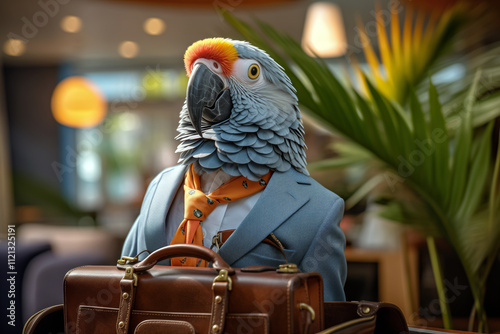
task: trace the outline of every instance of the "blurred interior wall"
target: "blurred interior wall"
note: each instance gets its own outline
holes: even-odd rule
[[[35,179],[43,182],[54,188],[58,189],[60,185],[52,163],[59,160],[59,143],[58,136],[59,130],[58,125],[52,115],[50,106],[52,93],[58,81],[58,66],[4,66],[6,101],[11,152],[11,164],[14,177],[14,194],[17,199],[17,193],[26,189],[16,189],[16,173],[21,173]],[[19,203],[23,205],[32,203]]]
[[[12,194],[11,199],[15,208],[13,220],[18,221],[41,221],[42,210],[51,199],[50,192],[57,192],[61,185],[53,168],[52,163],[59,160],[58,126],[51,113],[50,102],[52,92],[57,83],[58,77],[58,66],[37,66],[3,65],[4,100],[3,125],[9,132],[2,132],[6,140],[7,152],[3,153],[1,165],[5,165],[5,161],[10,160],[10,169]],[[30,220],[19,218],[21,211],[17,209],[26,207],[36,209],[36,214],[31,213]]]
[[[7,233],[7,225],[13,221],[13,207],[12,190],[9,149],[7,119],[3,77],[1,55],[0,57],[0,230],[0,235]]]

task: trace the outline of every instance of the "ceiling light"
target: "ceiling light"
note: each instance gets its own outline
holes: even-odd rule
[[[61,20],[60,25],[62,30],[69,33],[75,33],[80,31],[82,27],[82,22],[80,18],[76,16],[73,16],[69,15],[71,16],[66,16]]]
[[[138,44],[132,41],[123,41],[119,46],[118,51],[121,56],[125,58],[132,58],[136,57],[139,51],[139,47]]]
[[[19,39],[8,39],[4,44],[3,49],[4,53],[11,56],[20,56],[25,53],[26,49],[26,43],[23,41]]]
[[[159,35],[163,33],[165,29],[166,25],[165,25],[164,21],[158,18],[148,18],[148,19],[144,21],[143,27],[145,32],[151,35]]]
[[[346,53],[347,47],[345,33],[342,16],[340,9],[337,5],[329,2],[317,2],[310,5],[307,12],[302,41],[302,47],[310,56],[331,57],[338,57]]]
[[[89,80],[83,77],[76,76],[72,76],[61,81],[56,87],[52,95],[51,102],[51,107],[53,115],[57,122],[66,126],[78,128],[92,127],[97,125],[102,122],[106,114],[107,108],[107,103],[93,83]]]

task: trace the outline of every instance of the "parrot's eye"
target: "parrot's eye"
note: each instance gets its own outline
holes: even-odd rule
[[[231,74],[233,78],[237,79],[241,83],[247,84],[256,88],[260,87],[265,78],[265,69],[258,61],[254,59],[250,59],[240,58],[235,61],[233,65],[233,69]]]
[[[260,70],[259,65],[254,63],[255,64],[250,65],[248,69],[248,77],[253,80],[258,78],[260,73]]]

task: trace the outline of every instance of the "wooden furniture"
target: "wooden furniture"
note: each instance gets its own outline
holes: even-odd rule
[[[407,251],[403,248],[399,250],[387,250],[365,249],[347,247],[345,251],[346,260],[349,262],[375,262],[378,266],[378,289],[379,301],[389,302],[394,304],[401,308],[409,324],[413,324],[418,319],[417,304],[418,285],[417,278],[417,253],[412,251]]]

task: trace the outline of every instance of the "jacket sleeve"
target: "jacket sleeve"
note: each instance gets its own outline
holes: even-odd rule
[[[147,248],[146,244],[147,242],[144,233],[148,214],[151,203],[153,197],[158,184],[159,177],[156,177],[149,185],[145,195],[142,203],[140,212],[134,223],[128,233],[123,245],[122,250],[121,256],[128,256],[133,257]],[[142,254],[140,259],[141,261],[146,254]]]
[[[138,254],[139,253],[138,248],[138,233],[137,229],[140,224],[139,219],[140,221],[140,215],[138,216],[128,233],[123,245],[122,248],[121,256],[127,256],[132,257]]]
[[[345,236],[340,227],[340,223],[344,210],[344,201],[338,196],[326,214],[309,248],[305,254],[299,266],[300,269],[305,272],[319,272],[323,278],[324,292],[324,301],[345,301],[344,285],[347,273],[347,266],[344,253],[345,247]]]

